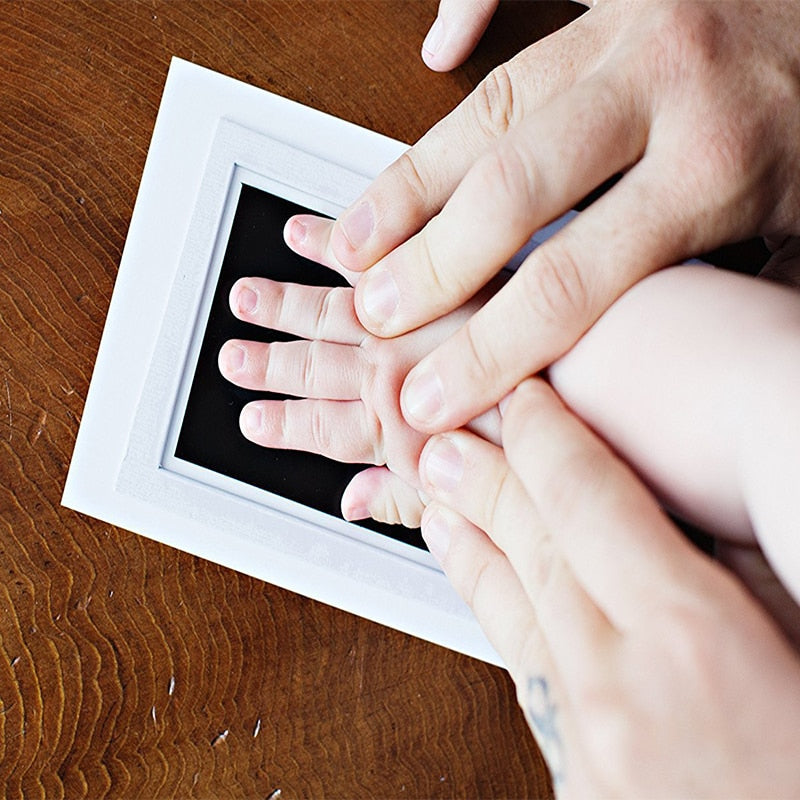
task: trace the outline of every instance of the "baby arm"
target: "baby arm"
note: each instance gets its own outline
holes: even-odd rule
[[[741,541],[749,540],[757,522],[753,500],[754,469],[769,472],[776,483],[775,461],[797,478],[798,464],[785,463],[790,453],[775,438],[798,444],[797,414],[786,412],[800,403],[800,292],[768,282],[704,267],[679,267],[652,275],[627,292],[567,355],[550,368],[550,381],[575,412],[595,428],[631,462],[666,504],[710,532],[732,534]]]
[[[633,287],[598,322],[571,351],[550,369],[550,380],[571,408],[597,431],[639,472],[663,503],[684,518],[717,536],[716,555],[742,580],[800,648],[800,617],[796,603],[800,596],[800,510],[796,499],[800,476],[800,421],[800,292],[772,282],[701,267],[680,267],[659,272]]]

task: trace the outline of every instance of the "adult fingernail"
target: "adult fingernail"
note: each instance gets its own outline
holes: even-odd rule
[[[240,416],[240,426],[244,434],[253,434],[261,430],[263,417],[260,407],[253,405],[246,405],[243,409]]]
[[[246,352],[242,346],[232,344],[228,344],[223,350],[221,360],[226,371],[231,372],[238,372],[244,365],[246,358]]]
[[[405,415],[415,422],[426,424],[433,422],[440,413],[444,404],[444,395],[442,383],[438,375],[433,370],[425,369],[418,373],[412,373],[402,391],[402,404]]]
[[[442,563],[446,556],[450,545],[451,533],[450,527],[447,521],[440,512],[435,512],[424,520],[421,530],[422,536],[432,555],[436,558],[438,562]]]
[[[463,476],[464,468],[463,458],[457,447],[447,437],[432,441],[424,451],[420,465],[421,478],[423,482],[445,492],[452,492],[456,490]]]
[[[251,314],[256,310],[258,299],[257,294],[252,289],[243,287],[238,290],[235,296],[235,308],[238,313],[247,314]]]
[[[426,36],[421,49],[428,55],[436,55],[441,48],[444,41],[445,30],[441,18],[437,17]]]
[[[341,217],[340,222],[341,227],[346,237],[353,249],[358,249],[366,243],[372,233],[374,223],[371,205],[366,201],[360,203]]]
[[[363,285],[361,297],[362,306],[368,318],[374,323],[382,326],[393,316],[399,304],[399,293],[398,288],[391,274],[387,272],[380,272],[376,274],[367,274],[361,281]]]

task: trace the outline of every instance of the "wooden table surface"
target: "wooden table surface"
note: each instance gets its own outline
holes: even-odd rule
[[[418,57],[419,45],[435,13],[435,1],[169,2],[6,0],[0,4],[0,780],[4,798],[194,797],[367,797],[539,797],[551,794],[546,771],[516,703],[513,685],[503,671],[303,598],[62,508],[59,502],[170,57],[177,55],[402,140],[413,141],[465,96],[491,67],[576,14],[567,4],[514,3],[506,4],[469,64],[449,75],[429,73]]]

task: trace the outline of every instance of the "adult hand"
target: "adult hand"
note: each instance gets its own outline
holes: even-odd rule
[[[729,572],[693,548],[675,529],[631,471],[564,407],[545,383],[532,378],[514,392],[503,418],[504,451],[462,431],[433,437],[421,454],[423,484],[434,500],[423,518],[423,534],[460,594],[468,601],[513,676],[530,725],[548,761],[558,796],[674,797],[679,796],[799,796],[800,776],[795,756],[800,704],[800,662],[772,621]]]
[[[614,299],[645,274],[727,241],[761,233],[778,241],[800,232],[800,72],[794,32],[800,29],[800,2],[697,2],[607,0],[491,73],[470,96],[383,174],[335,224],[310,229],[302,219],[289,226],[287,240],[297,248],[310,248],[348,269],[365,272],[356,288],[358,318],[372,332],[386,338],[404,333],[462,304],[523,245],[532,232],[567,210],[610,176],[624,173],[618,183],[555,236],[531,254],[505,289],[410,373],[403,388],[402,407],[407,420],[420,431],[432,432],[455,428],[503,397],[510,389],[566,351]]]

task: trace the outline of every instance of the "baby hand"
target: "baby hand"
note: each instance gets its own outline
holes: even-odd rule
[[[219,369],[228,380],[243,388],[281,393],[299,398],[292,400],[259,400],[246,404],[240,415],[240,428],[247,438],[265,447],[310,451],[344,462],[384,465],[392,472],[370,470],[356,477],[342,499],[344,517],[354,519],[377,515],[386,521],[417,525],[423,506],[417,495],[419,455],[427,437],[411,428],[404,420],[399,404],[400,387],[408,371],[461,324],[477,307],[479,300],[403,336],[387,340],[372,335],[358,322],[353,305],[354,289],[347,287],[330,288],[281,283],[262,278],[245,278],[235,283],[230,296],[231,311],[241,320],[299,337],[296,341],[262,342],[235,340],[225,343],[219,354]],[[494,409],[475,422],[478,431],[495,439],[500,420]]]

